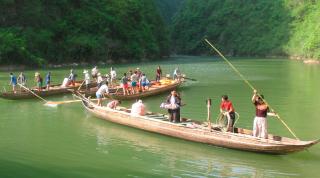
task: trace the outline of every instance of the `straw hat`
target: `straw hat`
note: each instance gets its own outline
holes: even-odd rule
[[[35,73],[35,77],[39,76],[40,74],[41,73],[37,72]]]
[[[84,70],[83,72],[84,74],[88,73],[88,70]]]
[[[99,76],[101,76],[101,73],[96,74]]]

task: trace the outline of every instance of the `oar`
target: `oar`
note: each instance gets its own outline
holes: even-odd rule
[[[65,101],[49,101],[45,104],[48,105],[48,104],[51,105],[56,105],[65,104],[79,102],[83,101],[81,100],[67,100]],[[107,100],[110,98],[104,98],[101,100]],[[99,99],[91,99],[91,101],[95,101]]]
[[[193,81],[198,81],[195,79],[186,77],[182,77],[182,78],[187,79]]]
[[[48,101],[38,95],[32,91],[28,88],[18,83],[17,82],[18,85],[26,90],[38,98],[47,103]]]

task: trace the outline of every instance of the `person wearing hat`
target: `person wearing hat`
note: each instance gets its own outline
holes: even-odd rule
[[[86,90],[89,90],[90,80],[90,76],[88,72],[88,70],[84,70],[83,72],[84,74],[84,78],[85,82]]]
[[[35,75],[35,83],[36,81],[38,91],[41,91],[42,90],[42,86],[43,80],[41,76],[40,77],[40,73],[36,72]]]
[[[91,71],[92,78],[96,80],[97,80],[97,76],[98,78],[97,74],[99,73],[99,71],[96,65]]]

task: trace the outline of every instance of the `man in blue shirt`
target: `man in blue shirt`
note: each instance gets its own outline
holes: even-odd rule
[[[49,92],[51,80],[51,72],[48,72],[45,78],[46,86],[46,88]]]
[[[15,93],[16,91],[17,79],[15,75],[12,74],[14,73],[10,73],[10,84],[8,85],[12,85],[12,89]]]

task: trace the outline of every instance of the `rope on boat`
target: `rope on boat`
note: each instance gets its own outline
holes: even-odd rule
[[[223,124],[221,124],[221,120],[225,118],[225,116],[221,113],[219,113],[216,120],[216,125],[223,126],[225,125]],[[240,117],[239,113],[235,112],[236,116],[235,121],[233,125],[233,127],[234,127],[240,118]]]
[[[225,61],[235,72],[235,73],[239,75],[242,80],[253,90],[256,90],[252,84],[240,73],[241,72],[237,70],[231,62],[226,58],[224,56],[220,51],[216,48],[205,38],[205,42],[211,46]],[[289,131],[297,140],[300,140],[289,127],[281,118],[278,114],[275,114],[276,118],[278,118],[281,122]],[[274,110],[272,108],[265,99],[264,99],[257,93],[258,96],[269,106],[271,111],[274,112]]]

